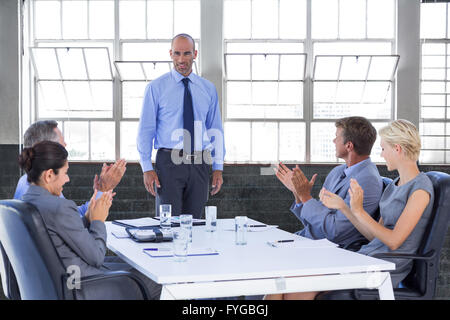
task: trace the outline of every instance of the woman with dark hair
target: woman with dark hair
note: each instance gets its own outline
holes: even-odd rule
[[[19,163],[26,172],[31,186],[23,197],[24,201],[33,204],[39,211],[49,232],[52,241],[66,269],[75,266],[79,267],[81,277],[99,274],[112,269],[128,270],[136,274],[146,283],[153,298],[159,298],[161,286],[147,278],[127,264],[117,259],[112,264],[104,263],[106,251],[106,231],[105,222],[115,194],[111,190],[103,193],[101,197],[96,200],[97,189],[90,201],[89,208],[85,216],[81,219],[78,213],[76,204],[72,201],[60,197],[64,184],[70,180],[67,173],[69,166],[67,158],[68,154],[65,148],[58,143],[50,141],[43,141],[30,148],[25,148],[19,157]],[[130,285],[130,288],[125,287],[123,291],[136,298],[138,289]],[[102,293],[102,298],[109,299],[117,298],[111,290]],[[87,298],[82,289],[77,291],[78,298]]]

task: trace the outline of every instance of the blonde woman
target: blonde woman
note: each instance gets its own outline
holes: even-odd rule
[[[323,188],[319,197],[323,204],[329,208],[337,209],[344,213],[352,223],[370,242],[357,252],[371,256],[377,253],[393,252],[398,253],[415,253],[419,246],[431,213],[434,198],[433,185],[425,173],[419,171],[417,164],[421,146],[418,130],[412,123],[406,120],[397,120],[390,123],[378,131],[381,138],[382,157],[385,159],[388,171],[398,170],[399,176],[386,187],[380,201],[380,219],[376,222],[363,208],[363,197],[364,191],[356,180],[352,179],[349,190],[351,199],[349,208],[340,197]],[[412,261],[407,259],[389,259],[396,264],[396,270],[391,273],[391,279],[394,287],[398,287],[410,271],[412,267]],[[308,292],[266,296],[266,299],[314,299],[319,292]]]

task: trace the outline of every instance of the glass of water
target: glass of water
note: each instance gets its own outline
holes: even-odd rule
[[[192,243],[192,234],[193,220],[193,216],[188,214],[181,214],[179,218],[180,224],[180,228],[186,230],[188,235],[188,242],[191,243]]]
[[[235,219],[235,241],[236,245],[246,245],[247,243],[247,227],[248,225],[246,216],[236,216]]]
[[[173,246],[174,260],[178,262],[183,262],[187,260],[188,244],[188,233],[186,229],[182,228],[181,227],[179,231],[173,232]]]
[[[206,231],[209,232],[215,232],[217,228],[217,207],[215,206],[206,206],[205,209],[206,227]]]
[[[164,204],[160,205],[160,228],[163,229],[170,229],[171,227],[171,205],[169,204]]]

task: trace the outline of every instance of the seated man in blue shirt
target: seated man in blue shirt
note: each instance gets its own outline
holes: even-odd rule
[[[66,145],[65,141],[56,121],[52,120],[42,120],[34,123],[28,128],[24,135],[24,148],[30,147],[42,141],[51,141],[59,143],[65,147]],[[114,189],[123,177],[126,169],[126,161],[122,159],[111,165],[103,164],[102,170],[99,177],[95,175],[93,188],[99,191],[97,194],[97,198],[101,197],[102,192]],[[14,199],[21,199],[22,197],[27,191],[30,185],[27,180],[27,176],[25,173],[20,179],[15,190]],[[89,201],[78,207],[79,216],[84,216],[89,207]],[[64,198],[64,197],[61,193],[61,197]]]
[[[350,198],[348,191],[351,178],[356,179],[364,190],[364,201],[363,205],[366,212],[373,216],[378,207],[383,189],[383,183],[375,164],[371,162],[370,155],[372,147],[376,139],[376,130],[368,120],[362,117],[349,117],[336,120],[336,137],[333,141],[336,148],[336,157],[345,160],[345,164],[335,167],[326,177],[323,187],[341,197],[349,206]],[[284,164],[280,163],[276,175],[281,182],[294,194],[295,200],[290,209],[302,223],[305,227],[296,234],[313,239],[321,239],[325,238],[344,247],[357,241],[365,239],[340,210],[329,209],[318,200],[312,198],[311,193],[317,174],[315,174],[309,181],[297,165],[293,170],[288,169]]]

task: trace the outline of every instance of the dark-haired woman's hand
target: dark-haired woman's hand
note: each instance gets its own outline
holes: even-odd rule
[[[93,197],[94,199],[89,208],[89,216],[87,217],[91,222],[95,220],[98,220],[104,222],[108,216],[110,207],[111,207],[113,198],[116,193],[113,193],[112,190],[110,191],[104,192],[100,198],[96,200],[95,200],[94,196],[96,195],[96,191]]]

